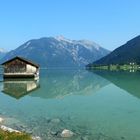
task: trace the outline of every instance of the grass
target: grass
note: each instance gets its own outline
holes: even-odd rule
[[[23,133],[18,133],[14,132],[10,133],[11,132],[4,131],[0,129],[0,140],[32,140],[30,135]]]

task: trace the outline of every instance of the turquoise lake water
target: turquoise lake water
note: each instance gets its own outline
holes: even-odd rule
[[[138,72],[133,73],[129,72],[116,72],[98,71],[92,72],[84,70],[41,70],[40,75],[40,79],[37,81],[27,80],[29,81],[21,80],[13,80],[5,81],[0,83],[0,117],[5,117],[4,125],[23,131],[30,133],[36,136],[40,136],[44,140],[63,140],[60,135],[63,129],[68,129],[74,132],[76,134],[74,136],[68,139],[73,140],[140,140],[140,73]]]

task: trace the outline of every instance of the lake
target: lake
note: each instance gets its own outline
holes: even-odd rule
[[[67,140],[140,140],[140,124],[139,126],[140,119],[140,72],[120,72],[98,71],[93,72],[84,70],[57,70],[53,70],[40,70],[40,78],[38,81],[28,80],[12,80],[5,81],[0,83],[0,116],[5,118],[4,125],[23,131],[30,133],[36,136],[40,136],[44,140],[64,140],[59,136],[63,129],[68,129],[74,132],[76,134]]]

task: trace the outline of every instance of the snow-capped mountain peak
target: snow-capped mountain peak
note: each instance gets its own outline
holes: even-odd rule
[[[72,43],[72,40],[68,39],[61,35],[54,37],[55,39],[59,41],[63,41],[67,42]]]
[[[96,43],[92,41],[86,40],[79,40],[78,42],[83,45],[88,49],[93,50],[91,49],[95,49],[99,50],[100,47],[101,49],[101,46]]]
[[[84,39],[82,40],[72,40],[68,39],[61,35],[59,36],[54,37],[57,41],[61,42],[62,41],[63,42],[75,44],[75,45],[78,44],[82,45],[86,48],[92,51],[93,49],[100,50],[98,49],[102,47],[96,43],[95,42]]]
[[[7,52],[4,48],[0,48],[0,53],[6,53]]]
[[[5,49],[1,48],[0,49],[0,59],[2,59],[7,53],[7,51]]]

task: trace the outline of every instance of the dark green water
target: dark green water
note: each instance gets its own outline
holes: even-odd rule
[[[0,97],[0,116],[5,118],[4,124],[13,128],[17,129],[42,137],[43,140],[64,140],[59,136],[60,132],[64,129],[68,129],[72,130],[76,135],[69,139],[74,140],[140,140],[140,73],[118,72],[107,72],[103,71],[101,72],[97,71],[93,73],[85,70],[41,70],[41,73],[39,81],[27,81],[23,80],[15,81],[9,81],[1,82],[0,85],[1,90]]]

